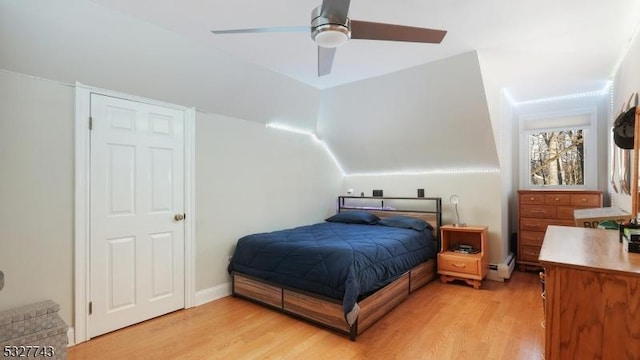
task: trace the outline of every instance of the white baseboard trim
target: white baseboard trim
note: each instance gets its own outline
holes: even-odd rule
[[[73,327],[69,327],[68,332],[67,330],[68,343],[68,347],[74,346],[75,344],[75,332]]]
[[[231,295],[232,291],[231,286],[231,282],[222,284],[209,288],[197,291],[195,298],[195,306],[199,306],[218,299]]]

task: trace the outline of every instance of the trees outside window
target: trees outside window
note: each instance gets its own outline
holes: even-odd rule
[[[529,149],[530,185],[584,185],[584,141],[582,129],[567,129],[569,130],[546,131],[538,131],[532,132],[528,135]]]

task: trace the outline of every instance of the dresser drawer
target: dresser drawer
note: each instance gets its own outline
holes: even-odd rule
[[[538,262],[538,259],[540,251],[541,246],[524,245],[520,245],[519,248],[519,260],[524,261],[534,262]]]
[[[524,193],[519,195],[519,203],[522,204],[544,204],[544,194],[538,193]]]
[[[598,208],[602,206],[602,192],[597,190],[580,190],[540,189],[538,190],[518,190],[519,208],[517,252],[517,261],[520,266],[520,270],[525,270],[530,266],[538,266],[538,258],[545,234],[549,225],[554,225],[575,227],[574,209],[589,208]]]
[[[550,205],[570,205],[571,203],[571,195],[569,194],[545,194],[545,204]]]
[[[575,221],[572,219],[553,219],[531,218],[521,218],[519,227],[520,231],[534,231],[545,232],[549,225],[570,226],[575,226]]]
[[[560,219],[569,220],[573,220],[574,218],[574,211],[576,208],[580,208],[581,207],[573,206],[559,206],[557,209],[557,218]],[[574,222],[573,227],[575,224]]]
[[[526,205],[521,205],[520,210],[520,216],[528,218],[556,218],[556,206],[548,205],[532,205],[524,204]]]
[[[439,270],[462,273],[476,275],[480,275],[479,263],[480,265],[479,257],[471,255],[448,254],[447,253],[443,254],[438,254],[438,266]]]
[[[545,232],[535,231],[521,231],[519,235],[518,240],[519,244],[526,245],[541,246],[544,238]]]
[[[571,194],[571,205],[577,206],[592,207],[602,207],[601,200],[602,196],[598,194]]]
[[[544,232],[549,224],[552,220],[551,219],[531,218],[520,218],[519,231],[535,231]]]

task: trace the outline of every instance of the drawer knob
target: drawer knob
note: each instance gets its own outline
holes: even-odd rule
[[[561,200],[557,197],[553,200],[557,201]]]
[[[587,202],[587,200],[588,199],[584,198],[580,200],[582,200],[582,202]]]
[[[530,198],[531,202],[532,201],[536,199],[533,197]]]
[[[467,266],[463,263],[464,264],[460,264],[452,263],[453,266],[459,268],[464,268]]]

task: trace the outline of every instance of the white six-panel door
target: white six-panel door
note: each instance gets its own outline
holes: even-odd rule
[[[184,222],[180,218],[184,211],[184,113],[178,110],[101,95],[91,94],[92,128],[91,132],[90,249],[90,289],[91,313],[89,320],[89,336],[92,337],[167,313],[184,307]]]

